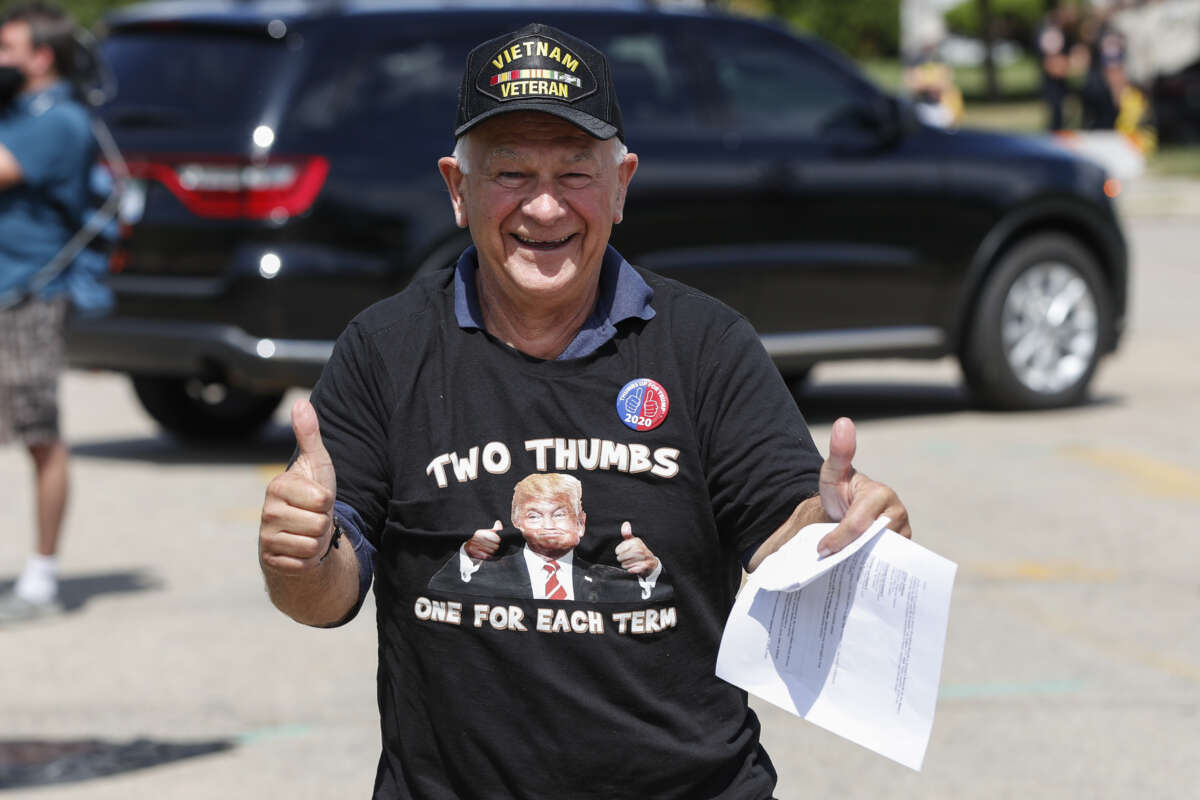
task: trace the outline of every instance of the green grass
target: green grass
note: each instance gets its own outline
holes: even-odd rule
[[[1045,112],[1039,100],[1028,98],[1037,91],[1039,79],[1034,61],[1025,59],[1001,70],[999,77],[1000,88],[1009,99],[998,101],[980,101],[984,86],[983,68],[960,68],[955,70],[955,80],[964,94],[964,125],[971,127],[1032,133],[1043,131],[1045,124]],[[885,89],[898,92],[903,92],[903,68],[899,61],[893,59],[863,61],[859,64],[872,80]]]
[[[1193,178],[1200,179],[1200,144],[1167,146],[1162,148],[1151,157],[1148,162],[1148,171],[1155,175]]]
[[[1015,98],[1028,98],[1037,94],[1040,87],[1040,75],[1036,62],[1031,58],[1026,57],[998,70],[998,86],[1002,97]],[[879,85],[891,91],[899,91],[903,85],[903,67],[897,59],[881,59],[859,62],[862,69]],[[982,67],[959,67],[954,69],[955,82],[968,102],[985,97],[986,85],[985,73]]]
[[[1045,113],[1043,105],[1035,101],[984,104],[968,102],[965,107],[963,124],[969,127],[1025,133],[1039,133],[1044,131]],[[1164,146],[1146,160],[1149,175],[1200,179],[1200,144]]]
[[[881,59],[879,60],[868,60],[859,62],[859,67],[877,84],[888,91],[897,92],[903,87],[903,70],[901,64],[896,59]]]
[[[1036,95],[1040,90],[1041,78],[1040,71],[1035,60],[1028,57],[1024,57],[1014,63],[998,69],[997,82],[1001,97],[1027,97]],[[954,70],[956,83],[967,100],[984,97],[986,90],[986,76],[982,67],[961,67]]]
[[[965,98],[963,125],[967,127],[1023,133],[1040,133],[1045,131],[1046,111],[1038,96],[1040,77],[1035,60],[1025,58],[1001,70],[999,77],[1000,88],[1004,99],[997,101],[983,101],[984,77],[982,68],[960,68],[955,70],[955,79]],[[1200,144],[1165,146],[1147,160],[1147,171],[1153,175],[1200,179]],[[903,66],[894,58],[860,62],[861,67],[879,86],[892,91],[903,91]],[[1079,110],[1076,102],[1068,101],[1067,120],[1078,119]]]
[[[980,103],[967,101],[964,106],[963,126],[967,127],[1025,133],[1039,133],[1045,131],[1046,112],[1043,104],[1037,101],[1023,101],[992,103]]]

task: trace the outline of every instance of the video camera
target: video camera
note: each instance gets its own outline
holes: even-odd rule
[[[85,104],[94,108],[98,107],[116,95],[116,80],[99,52],[99,42],[88,29],[77,27],[74,32],[75,48],[72,73],[68,78],[73,86],[78,99]]]

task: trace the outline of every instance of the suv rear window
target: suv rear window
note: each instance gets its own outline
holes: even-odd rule
[[[284,61],[292,54],[284,42],[270,38],[263,31],[116,31],[104,44],[103,53],[117,80],[117,96],[107,113],[118,125],[149,126],[227,127],[255,121],[263,113],[270,85],[278,79]]]
[[[322,140],[323,147],[333,150],[345,149],[356,150],[365,141],[375,140],[399,146],[402,136],[409,139],[437,135],[447,138],[453,125],[462,65],[465,58],[466,44],[459,46],[439,41],[404,41],[390,42],[386,41],[344,60],[335,56],[315,59],[286,119],[285,130],[314,135],[331,135],[329,141]]]

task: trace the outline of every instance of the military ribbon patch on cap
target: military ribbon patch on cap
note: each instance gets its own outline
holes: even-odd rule
[[[616,405],[617,413],[625,425],[635,431],[647,431],[658,427],[665,419],[669,410],[669,398],[663,386],[653,379],[640,378],[628,382],[619,392]]]
[[[548,98],[572,103],[595,92],[597,87],[596,79],[586,64],[566,47],[549,37],[533,35],[509,42],[488,61],[477,77],[475,84],[477,90],[500,102],[530,98]]]

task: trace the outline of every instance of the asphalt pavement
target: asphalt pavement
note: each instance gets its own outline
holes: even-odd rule
[[[759,702],[765,742],[780,772],[779,797],[1004,798],[1192,798],[1200,794],[1200,554],[1190,527],[1200,511],[1200,314],[1200,183],[1145,178],[1122,195],[1134,264],[1130,328],[1122,351],[1102,364],[1089,405],[1047,413],[985,413],[969,407],[953,363],[861,362],[819,366],[799,400],[823,449],[835,416],[849,414],[859,423],[858,468],[897,487],[909,507],[917,540],[959,564],[937,714],[924,768],[916,773]],[[378,749],[373,606],[338,631],[307,630],[276,613],[265,597],[255,558],[257,519],[265,485],[292,450],[283,410],[262,440],[225,447],[185,447],[159,435],[120,376],[72,372],[64,380],[64,427],[73,451],[74,486],[63,554],[65,616],[0,632],[0,795],[41,799],[348,798],[369,796]],[[31,543],[30,472],[21,451],[0,450],[0,586],[14,579]]]

